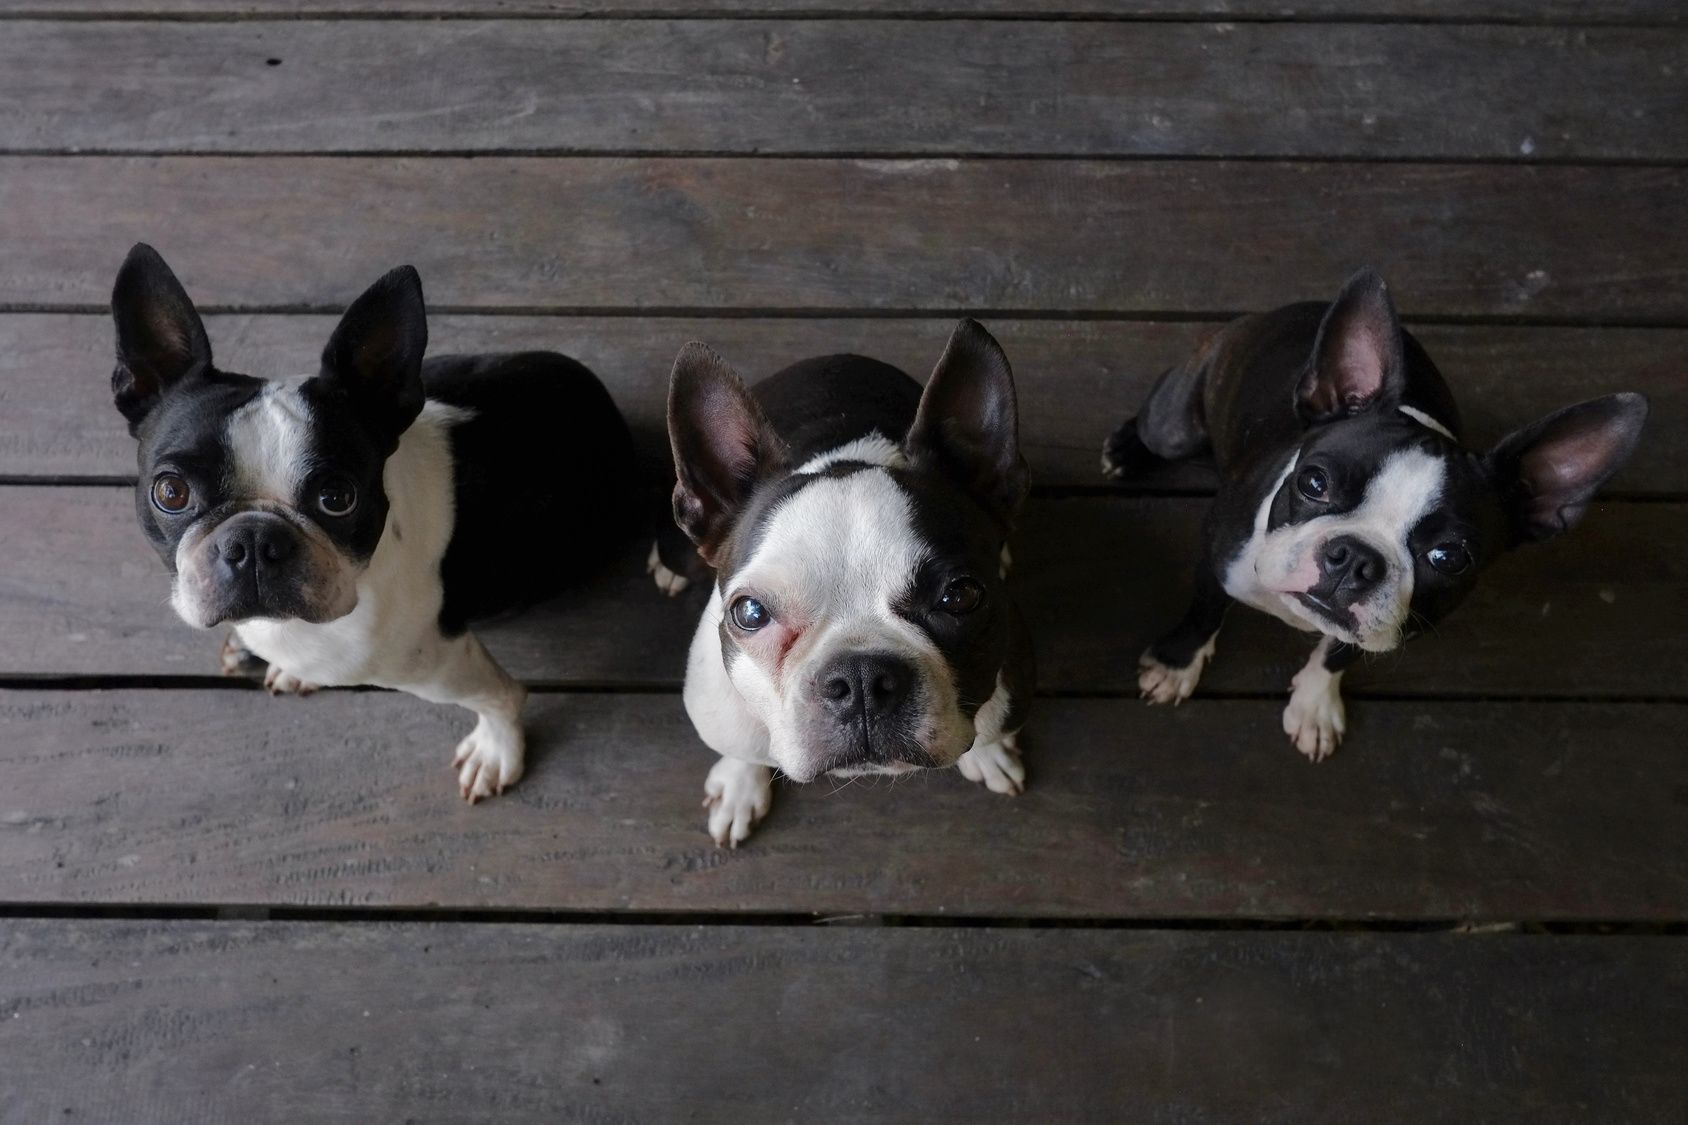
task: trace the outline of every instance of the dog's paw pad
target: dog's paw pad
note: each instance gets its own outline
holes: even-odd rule
[[[957,768],[967,780],[983,785],[992,792],[1010,796],[1017,795],[1024,791],[1026,774],[1020,758],[1016,735],[1009,734],[994,742],[976,742],[957,762]]]
[[[1303,689],[1298,682],[1283,713],[1283,729],[1298,750],[1312,762],[1320,762],[1333,754],[1340,744],[1345,733],[1345,708],[1339,692],[1321,688]]]
[[[508,724],[491,722],[484,718],[479,719],[475,728],[457,745],[452,764],[457,773],[460,791],[464,799],[471,803],[500,794],[522,776],[524,769],[524,747],[520,729]]]
[[[674,597],[684,591],[690,584],[690,579],[667,568],[661,560],[659,547],[654,541],[647,560],[647,573],[651,574],[658,589],[667,596]]]
[[[749,837],[754,826],[766,816],[771,807],[771,771],[766,767],[722,757],[711,769],[706,779],[703,805],[708,811],[708,831],[718,846],[735,848]]]
[[[289,694],[307,696],[318,690],[318,685],[303,680],[285,671],[274,665],[270,665],[264,675],[264,686],[271,695]]]

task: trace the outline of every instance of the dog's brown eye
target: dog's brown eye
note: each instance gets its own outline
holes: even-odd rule
[[[744,596],[735,600],[731,606],[730,615],[735,626],[746,632],[756,632],[772,621],[772,615],[762,603],[752,597]]]
[[[159,510],[168,514],[178,514],[187,509],[191,500],[191,491],[186,481],[178,475],[171,473],[166,473],[158,476],[154,481],[151,492],[152,501]]]
[[[937,607],[944,612],[958,616],[973,612],[982,603],[984,596],[984,589],[978,581],[970,578],[961,578],[950,582],[943,591]]]
[[[1328,498],[1329,483],[1325,473],[1317,468],[1309,467],[1300,471],[1297,477],[1297,488],[1307,499],[1322,502]]]
[[[1432,548],[1426,553],[1426,558],[1434,568],[1446,574],[1455,575],[1462,573],[1472,565],[1472,559],[1468,551],[1458,543],[1443,543]]]
[[[357,491],[351,481],[341,477],[327,478],[319,487],[317,499],[318,508],[326,515],[333,517],[342,517],[348,515],[355,509],[357,501]]]

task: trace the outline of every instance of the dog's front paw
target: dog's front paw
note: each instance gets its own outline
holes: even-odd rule
[[[1195,655],[1188,665],[1178,668],[1167,666],[1154,657],[1152,648],[1140,657],[1138,685],[1141,697],[1152,705],[1169,704],[1177,705],[1190,696],[1196,688],[1206,664],[1215,651],[1215,641],[1209,640]]]
[[[318,685],[305,681],[271,663],[264,674],[264,687],[272,695],[292,694],[302,696],[308,696],[318,690]]]
[[[710,834],[718,846],[735,848],[749,836],[754,826],[767,815],[771,806],[771,770],[767,767],[723,756],[712,767],[706,779],[703,806],[709,810],[708,826]]]
[[[651,574],[659,591],[670,597],[677,596],[689,586],[690,579],[667,568],[661,560],[658,542],[653,542],[647,561],[647,573]]]
[[[1319,762],[1333,754],[1341,742],[1345,731],[1345,708],[1335,679],[1321,669],[1311,674],[1305,670],[1292,680],[1292,693],[1283,713],[1283,728],[1298,750],[1312,762]]]
[[[1017,795],[1024,791],[1026,777],[1017,742],[1017,734],[1010,733],[993,742],[976,742],[955,764],[964,777],[973,782],[984,785],[990,791],[1009,796]]]
[[[481,799],[499,795],[522,776],[524,769],[524,743],[520,726],[510,723],[481,716],[472,732],[457,745],[453,760],[453,768],[457,770],[460,790],[463,797],[472,804]]]
[[[232,631],[224,639],[219,655],[219,665],[222,675],[232,677],[256,677],[264,673],[266,666],[265,661],[243,646]]]

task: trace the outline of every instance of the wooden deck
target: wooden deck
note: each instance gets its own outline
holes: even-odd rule
[[[1674,0],[936,0],[0,0],[0,1121],[1273,1121],[1678,1121],[1688,1087],[1688,222],[1688,7]],[[204,308],[219,359],[257,374],[309,369],[338,308],[387,267],[410,260],[425,277],[435,351],[558,347],[599,371],[637,427],[660,513],[662,393],[677,345],[702,337],[752,373],[819,351],[864,350],[925,374],[957,314],[982,316],[1015,360],[1037,489],[1017,551],[1019,594],[1037,635],[1044,692],[1026,734],[1031,789],[1010,803],[945,774],[890,784],[787,786],[749,847],[717,851],[697,807],[707,761],[678,704],[684,647],[703,595],[660,599],[634,553],[593,586],[484,633],[505,665],[532,685],[529,774],[510,795],[471,809],[457,800],[446,759],[468,716],[392,694],[343,691],[281,701],[214,675],[218,637],[184,628],[163,604],[168,583],[133,523],[133,447],[109,401],[111,278],[137,238],[159,246]],[[1188,468],[1115,489],[1096,475],[1098,445],[1163,367],[1235,312],[1331,294],[1360,263],[1376,265],[1456,389],[1479,441],[1580,396],[1634,388],[1655,408],[1642,451],[1575,536],[1509,557],[1440,633],[1350,675],[1350,745],[1314,769],[1277,732],[1282,694],[1305,646],[1268,620],[1237,614],[1197,700],[1167,712],[1134,699],[1134,657],[1180,606],[1210,475]]]

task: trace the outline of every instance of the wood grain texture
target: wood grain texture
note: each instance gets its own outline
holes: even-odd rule
[[[1645,22],[1676,25],[1688,18],[1675,0],[1303,0],[934,0],[912,5],[908,0],[302,0],[0,0],[0,14],[44,18],[80,15],[137,17],[254,16],[305,18],[317,15],[531,17],[718,15],[837,16],[966,16],[1130,19],[1135,17],[1170,18],[1425,20],[1602,23]]]
[[[0,150],[141,152],[462,151],[817,153],[1285,157],[1683,159],[1688,154],[1688,31],[1477,26],[894,21],[303,21],[225,23],[17,22],[0,39]],[[91,108],[88,73],[101,79]]]
[[[821,309],[1232,313],[1328,293],[1362,263],[1388,277],[1405,315],[1688,322],[1688,226],[1679,221],[1688,168],[956,160],[169,158],[0,157],[0,242],[8,251],[0,305],[104,308],[123,249],[143,235],[169,258],[194,296],[205,306],[338,308],[396,262],[417,264],[436,308],[817,310]]]
[[[1684,506],[1676,503],[1598,504],[1583,527],[1561,542],[1512,554],[1498,562],[1466,603],[1433,634],[1351,671],[1346,686],[1361,693],[1464,696],[1681,697],[1688,694],[1688,633],[1660,625],[1686,619],[1688,564],[1679,548]],[[0,490],[0,527],[31,529],[9,540],[0,564],[0,674],[198,675],[214,673],[221,631],[191,631],[167,609],[168,577],[136,527],[131,490],[123,488],[10,487]],[[1175,624],[1185,605],[1204,500],[1081,498],[1032,502],[1015,548],[1018,597],[1037,641],[1041,689],[1135,693],[1136,659],[1154,636]],[[661,597],[644,572],[644,541],[598,579],[525,614],[478,630],[512,674],[537,684],[678,686],[687,645],[707,596],[702,582],[675,601]],[[1241,609],[1231,617],[1202,687],[1216,692],[1279,692],[1305,658],[1308,640],[1266,616]]]
[[[1380,1104],[1410,1109],[1415,1119],[1673,1121],[1687,1088],[1678,997],[1688,982],[1688,946],[1666,939],[1053,931],[270,924],[19,921],[0,928],[0,1045],[10,1064],[0,1108],[12,1120],[423,1122],[852,1121],[890,1122],[1243,1120],[1295,1124],[1371,1120]]]
[[[1681,754],[1682,705],[1365,702],[1352,706],[1352,738],[1333,760],[1311,768],[1280,734],[1276,701],[1198,701],[1164,712],[1131,700],[1040,700],[1025,735],[1030,786],[1020,798],[1000,798],[946,770],[890,782],[780,784],[771,817],[744,848],[720,851],[707,836],[699,800],[710,761],[674,695],[536,695],[529,705],[530,770],[506,796],[471,808],[459,799],[447,762],[468,716],[395,694],[334,692],[299,701],[240,691],[0,692],[0,902],[224,904],[597,911],[795,912],[1138,919],[1679,919],[1688,894],[1688,861],[1678,843],[1688,826],[1688,756]]]
[[[579,358],[603,377],[639,435],[652,479],[668,470],[664,415],[667,375],[680,344],[696,338],[710,342],[752,380],[800,357],[848,350],[882,357],[924,380],[953,327],[952,319],[732,319],[443,315],[430,319],[434,352],[560,349]],[[1459,393],[1473,443],[1483,444],[1562,405],[1621,388],[1647,393],[1653,406],[1647,436],[1633,463],[1611,485],[1621,493],[1688,495],[1688,332],[1668,329],[1579,329],[1427,326],[1416,330]],[[1099,485],[1097,458],[1102,435],[1135,409],[1160,371],[1186,356],[1216,326],[1190,323],[994,320],[989,323],[1013,361],[1020,390],[1021,438],[1038,485]],[[93,314],[0,314],[0,477],[129,477],[135,473],[134,446],[108,396],[113,344],[110,318]],[[216,355],[228,369],[275,377],[314,370],[334,317],[226,314],[206,319]],[[1211,473],[1194,467],[1121,483],[1120,489],[1211,488]]]

